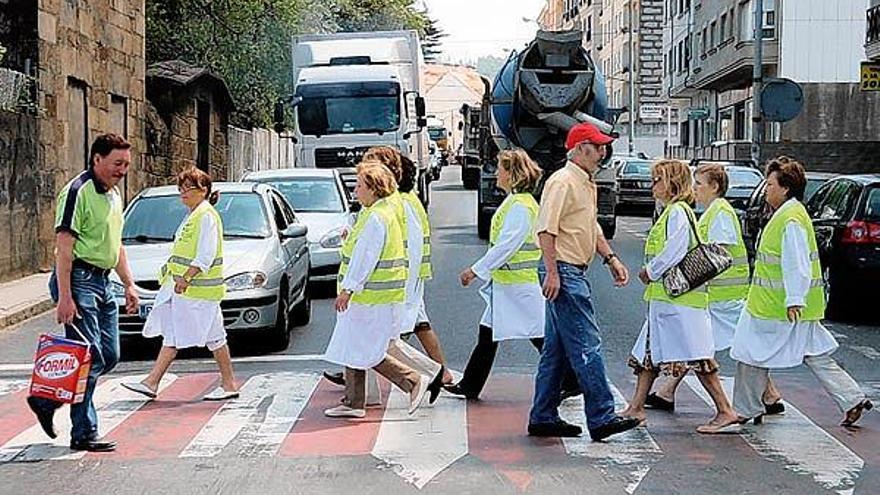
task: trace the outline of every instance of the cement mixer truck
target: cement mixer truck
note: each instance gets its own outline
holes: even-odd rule
[[[483,78],[485,88],[480,117],[480,177],[477,217],[479,237],[488,239],[491,217],[504,199],[504,192],[496,187],[497,166],[496,159],[499,150],[516,147],[524,149],[545,171],[544,180],[566,163],[565,138],[569,129],[579,122],[591,122],[610,135],[614,135],[613,126],[606,121],[607,99],[604,77],[581,44],[582,34],[579,30],[555,32],[539,31],[533,41],[521,52],[513,52],[496,76],[493,85]],[[616,184],[613,171],[603,170],[597,175],[599,222],[606,237],[613,238],[616,228]],[[543,182],[535,195],[540,195]],[[611,152],[609,148],[606,158],[610,159]]]

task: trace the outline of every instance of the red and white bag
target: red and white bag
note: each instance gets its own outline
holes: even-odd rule
[[[91,347],[89,342],[76,326],[70,325],[83,340],[79,342],[51,334],[40,334],[34,362],[34,366],[30,388],[30,395],[70,404],[82,402],[91,365]]]

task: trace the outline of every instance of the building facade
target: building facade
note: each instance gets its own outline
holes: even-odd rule
[[[799,83],[803,89],[804,110],[794,119],[785,123],[764,122],[762,159],[782,153],[793,155],[815,170],[868,170],[880,150],[879,100],[877,94],[859,91],[859,64],[864,48],[860,33],[866,33],[864,6],[848,0],[763,0],[760,30],[763,48],[762,67],[764,79],[785,78]],[[749,159],[752,137],[752,80],[755,44],[755,2],[751,0],[666,0],[666,21],[674,27],[664,38],[666,56],[665,87],[678,109],[681,143],[670,154],[682,158]]]

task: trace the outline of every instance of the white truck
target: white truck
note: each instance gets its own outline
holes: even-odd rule
[[[367,32],[300,35],[293,38],[292,49],[294,93],[290,101],[294,107],[295,121],[293,132],[296,151],[296,167],[339,168],[347,185],[353,188],[353,167],[370,147],[381,145],[393,146],[415,162],[419,170],[417,186],[423,203],[428,204],[429,162],[424,100],[421,95],[423,58],[417,31]],[[283,121],[283,104],[280,109],[276,107],[276,122]]]

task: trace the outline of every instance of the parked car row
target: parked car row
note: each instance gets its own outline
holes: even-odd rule
[[[224,226],[224,273],[228,293],[221,304],[225,327],[232,333],[246,333],[278,350],[289,347],[292,327],[308,324],[311,317],[312,283],[335,280],[340,262],[340,247],[353,221],[355,208],[336,169],[286,169],[253,173],[238,183],[215,183],[212,187],[221,194],[216,207]],[[120,334],[125,337],[139,336],[159,290],[158,274],[169,255],[176,230],[187,213],[175,186],[147,188],[133,199],[126,209],[123,239],[141,301],[138,315],[125,315],[123,288],[115,273],[111,275],[117,304],[120,308]]]

